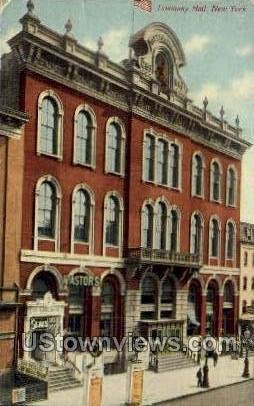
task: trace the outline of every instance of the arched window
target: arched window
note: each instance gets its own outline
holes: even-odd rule
[[[154,278],[150,276],[146,276],[143,280],[141,290],[141,304],[156,304],[157,296],[157,291],[156,282]]]
[[[119,238],[120,216],[120,210],[119,203],[118,199],[114,196],[110,196],[107,201],[106,216],[106,244],[116,246],[120,245],[119,244]]]
[[[224,302],[233,303],[234,296],[234,292],[233,287],[231,282],[227,282],[225,285],[224,290]]]
[[[193,215],[191,219],[191,253],[196,254],[200,254],[202,250],[202,221],[200,215],[196,213],[196,214]]]
[[[198,196],[203,196],[203,162],[202,158],[199,154],[195,154],[193,157],[192,162],[192,194]]]
[[[170,220],[170,251],[172,252],[176,252],[178,248],[178,222],[179,220],[177,211],[173,209],[172,211],[171,209]]]
[[[170,186],[176,188],[180,187],[179,186],[179,158],[180,160],[179,146],[175,144],[171,144],[171,150],[170,169]]]
[[[157,182],[160,184],[167,184],[168,180],[168,175],[167,177],[168,171],[168,143],[163,140],[159,139],[158,141],[157,148]]]
[[[252,278],[251,289],[254,290],[254,277]]]
[[[81,189],[76,192],[75,196],[74,211],[74,241],[89,242],[90,222],[90,207],[91,205],[90,198],[87,192]]]
[[[110,118],[107,124],[106,137],[106,172],[109,172],[121,175],[124,175],[125,150],[125,133],[124,126],[118,118]]]
[[[242,313],[246,313],[247,311],[247,301],[245,300],[243,300],[242,305]]]
[[[247,290],[247,277],[243,277],[243,290]]]
[[[92,137],[93,129],[91,117],[86,111],[80,111],[77,116],[76,145],[76,150],[75,159],[76,163],[91,165],[92,161],[92,145],[93,147]]]
[[[157,213],[156,232],[156,248],[159,249],[166,249],[166,239],[167,211],[166,207],[164,203],[160,202],[158,205]]]
[[[220,231],[219,224],[217,219],[212,219],[211,224],[210,244],[211,250],[211,256],[216,258],[219,256],[220,238]]]
[[[227,175],[227,204],[231,206],[236,206],[237,192],[237,180],[235,171],[231,166],[228,170]]]
[[[53,154],[57,154],[57,117],[58,111],[57,106],[54,100],[50,97],[45,97],[42,102],[41,121],[40,147],[40,152],[45,153]]]
[[[153,209],[151,205],[146,205],[143,210],[142,213],[142,247],[147,248],[152,248],[153,236]]]
[[[220,200],[221,192],[221,175],[220,168],[218,162],[214,161],[211,166],[211,181],[210,179],[211,185],[211,200],[218,201]]]
[[[62,143],[63,121],[63,107],[61,101],[57,95],[52,90],[48,90],[41,93],[38,100],[37,140],[37,154],[44,154],[54,156],[58,158],[62,158]]]
[[[145,137],[144,144],[144,155],[145,153],[144,162],[144,180],[153,181],[154,181],[154,173],[155,153],[155,141],[154,137],[150,135],[146,135]]]
[[[226,240],[227,244],[226,255],[227,259],[232,259],[234,258],[235,248],[235,230],[234,226],[232,222],[228,222],[227,224],[226,231]]]
[[[38,238],[55,238],[56,214],[56,193],[54,185],[49,182],[45,181],[40,185],[38,200]]]
[[[38,277],[34,279],[32,290],[33,290],[33,299],[43,299],[45,295],[49,290],[49,287],[45,279],[45,278],[38,276]]]
[[[170,80],[169,65],[168,60],[165,55],[161,52],[156,55],[155,62],[155,76],[161,87],[161,90],[167,90],[171,85]]]

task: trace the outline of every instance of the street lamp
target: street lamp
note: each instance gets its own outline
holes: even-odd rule
[[[206,358],[204,367],[203,368],[203,387],[205,388],[209,388],[210,384],[209,386],[209,379],[208,374],[209,370],[208,365],[208,360],[207,353],[205,358]]]
[[[244,336],[246,340],[246,354],[244,362],[244,370],[242,376],[242,377],[247,378],[249,378],[250,374],[249,373],[249,367],[248,350],[249,340],[250,336],[250,332],[247,327],[244,333]]]

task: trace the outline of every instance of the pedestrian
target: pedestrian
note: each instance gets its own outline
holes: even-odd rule
[[[218,354],[215,350],[213,354],[214,367],[216,367],[218,360]]]
[[[197,379],[197,387],[202,387],[203,379],[202,368],[198,368],[200,369],[198,370],[196,375]]]

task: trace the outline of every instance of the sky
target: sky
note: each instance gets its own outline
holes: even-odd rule
[[[208,110],[218,116],[222,104],[224,108],[226,120],[233,124],[238,114],[240,119],[240,125],[243,129],[243,137],[254,144],[254,0],[152,0],[153,10],[149,13],[133,7],[133,0],[34,0],[34,13],[40,18],[42,23],[59,32],[64,33],[64,27],[69,17],[73,23],[73,34],[79,42],[92,49],[96,49],[98,38],[102,36],[104,44],[104,51],[112,60],[119,62],[128,56],[128,44],[129,36],[151,22],[163,22],[167,24],[175,31],[183,46],[187,63],[181,70],[181,74],[185,80],[189,89],[189,96],[197,106],[202,106],[202,101],[206,95],[209,101]],[[3,6],[0,12],[0,53],[8,52],[9,48],[5,42],[20,30],[19,20],[26,10],[26,0],[0,0],[0,7]],[[254,145],[244,155],[242,169],[241,217],[242,221],[254,222]],[[186,11],[173,11],[171,7],[177,7]],[[236,8],[231,9],[232,3]]]

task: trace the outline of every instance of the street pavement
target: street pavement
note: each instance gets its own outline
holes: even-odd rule
[[[158,374],[151,371],[145,371],[144,380],[144,387],[143,406],[149,406],[164,401],[176,399],[182,396],[201,393],[200,399],[208,389],[202,389],[197,387],[196,373],[198,369],[198,365],[190,368],[181,369],[165,372]],[[211,394],[212,399],[215,392],[213,389],[247,380],[241,376],[243,372],[244,364],[243,359],[233,360],[228,356],[219,357],[218,365],[214,368],[212,359],[208,359],[209,373],[209,379]],[[111,375],[105,376],[103,386],[103,406],[121,406],[125,404],[126,398],[126,373],[121,374]],[[47,401],[33,403],[33,405],[44,406],[44,405],[51,406],[74,406],[84,406],[83,387],[59,392],[51,393]],[[254,378],[254,358],[250,358],[250,376]],[[251,399],[249,404],[245,402],[245,406],[254,406],[254,399]],[[209,405],[210,403],[195,403],[202,405]],[[226,406],[225,402],[221,402],[222,406]],[[163,402],[162,404],[168,404]]]

